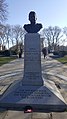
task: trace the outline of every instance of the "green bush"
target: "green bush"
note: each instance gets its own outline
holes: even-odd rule
[[[54,51],[53,54],[55,55],[59,55],[59,52],[58,51]]]
[[[11,50],[10,53],[12,55],[17,55],[17,52],[13,50]]]
[[[6,51],[0,51],[0,56],[10,56],[10,51],[8,50],[4,50]]]
[[[59,51],[59,56],[64,57],[66,54],[67,56],[67,51]]]
[[[56,55],[60,56],[61,57],[65,57],[63,56],[67,55],[67,51],[54,51],[53,54]]]

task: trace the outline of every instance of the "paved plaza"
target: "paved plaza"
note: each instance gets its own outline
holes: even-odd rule
[[[64,65],[54,59],[51,58],[52,54],[48,55],[45,60],[42,55],[42,58],[41,56],[42,72],[43,76],[45,79],[53,81],[56,85],[60,91],[66,102],[67,104],[67,65]],[[24,58],[18,58],[17,60],[11,61],[11,62],[0,67],[0,96],[3,95],[3,94],[15,80],[19,80],[23,77],[24,63]],[[52,115],[49,114],[51,113],[41,113],[41,114],[39,113],[25,114],[21,111],[22,112],[17,111],[19,112],[15,111],[4,111],[6,112],[1,113],[3,112],[0,112],[0,119],[4,118],[5,119],[31,119],[31,118],[34,119],[47,119],[51,118],[56,119],[67,119],[67,112],[59,113],[52,113]]]

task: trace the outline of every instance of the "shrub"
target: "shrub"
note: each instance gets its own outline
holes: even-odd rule
[[[6,51],[0,51],[0,56],[10,56],[10,51],[8,50],[4,50]]]
[[[54,51],[53,54],[55,55],[59,55],[59,52],[58,51]]]
[[[67,55],[67,51],[54,51],[53,54],[56,55],[60,56],[61,57],[65,57],[63,56]]]
[[[17,55],[16,51],[12,50],[10,52],[11,55]]]
[[[67,51],[59,51],[59,56],[64,57],[66,54],[67,56]]]

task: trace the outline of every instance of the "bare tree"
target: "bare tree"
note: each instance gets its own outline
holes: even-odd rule
[[[14,44],[14,31],[13,33],[14,29],[14,26],[13,25],[9,26],[11,27],[10,35],[10,39],[13,47]]]
[[[22,55],[23,50],[23,46],[24,42],[23,44],[24,40],[24,36],[26,33],[26,32],[21,26],[20,33],[20,51]]]
[[[9,43],[11,39],[10,37],[11,35],[11,27],[8,23],[7,25],[6,23],[5,30],[6,28],[5,35],[6,44],[8,44],[8,50],[9,48]]]
[[[7,6],[6,0],[0,0],[0,22],[2,22],[6,20],[7,18],[7,10],[8,4]]]
[[[0,33],[1,45],[3,45],[4,47],[5,43],[4,45],[5,41],[5,36],[6,28],[3,24],[1,27],[1,35]]]
[[[66,36],[67,38],[67,27],[64,27],[63,30],[63,32]]]
[[[66,36],[65,42],[67,43],[67,27],[64,27],[63,30],[63,32]]]
[[[51,49],[51,33],[49,29],[50,28],[47,28],[43,29],[43,33],[42,31],[44,38],[45,36],[45,40],[47,40],[48,46],[48,50]]]
[[[21,42],[23,42],[24,36],[26,33],[26,32],[21,26],[19,35]]]
[[[3,32],[2,29],[3,31],[3,26],[4,25],[0,24],[0,45],[2,45],[2,41],[1,37]]]
[[[54,46],[57,45],[58,41],[63,35],[60,36],[61,32],[61,29],[57,26],[53,27],[49,26],[49,27],[43,30],[43,32],[48,42],[49,49],[51,46],[53,50],[54,48]]]
[[[53,27],[49,27],[49,29],[51,33],[52,45],[54,48],[54,45],[57,45],[58,41],[63,35],[60,36],[61,32],[61,29],[57,26]]]
[[[16,50],[18,53],[18,46],[20,38],[20,37],[23,38],[21,36],[22,32],[21,31],[22,27],[19,25],[15,25],[13,28],[13,37],[15,38],[16,42]]]
[[[5,26],[1,23],[7,19],[7,9],[8,5],[6,4],[6,0],[0,0],[0,45],[2,45],[2,40],[4,45],[4,40],[5,34],[3,34],[4,32],[5,27],[3,27]]]

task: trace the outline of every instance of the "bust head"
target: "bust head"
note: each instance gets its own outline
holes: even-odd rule
[[[29,22],[30,20],[31,24],[35,24],[37,19],[36,17],[36,13],[33,11],[32,10],[29,14]]]

